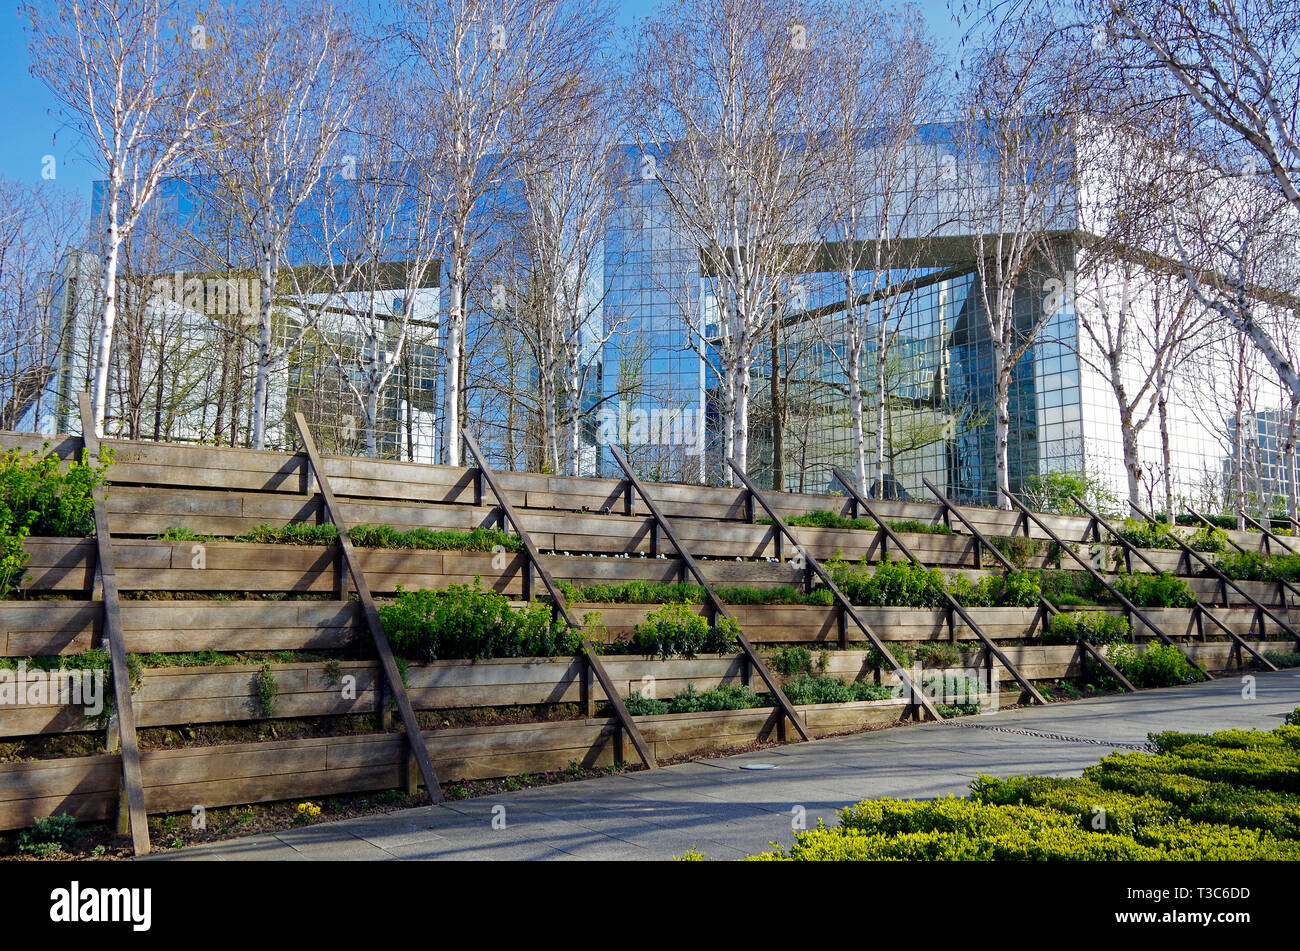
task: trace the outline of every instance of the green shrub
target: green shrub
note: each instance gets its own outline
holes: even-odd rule
[[[793,586],[786,585],[765,588],[740,586],[715,586],[714,591],[724,603],[739,605],[764,605],[773,604],[830,606],[835,602],[829,588],[817,588],[809,593]]]
[[[263,664],[255,680],[255,705],[260,717],[269,718],[274,717],[275,701],[279,691],[278,684],[273,674],[270,664]]]
[[[786,524],[791,527],[805,527],[837,529],[879,530],[876,522],[868,518],[851,518],[829,510],[818,510],[801,515],[785,518]],[[771,525],[775,523],[768,517],[761,517],[756,520],[759,524]]]
[[[48,857],[62,849],[67,850],[81,837],[81,833],[76,827],[76,820],[73,816],[65,814],[34,819],[32,828],[21,833],[18,838],[17,843],[19,852],[40,857]]]
[[[894,521],[889,522],[889,527],[898,533],[951,535],[953,531],[949,526],[938,522],[927,522],[919,520],[911,519],[910,520]]]
[[[1125,764],[1127,769],[1173,774],[1232,785],[1293,795],[1300,792],[1300,748],[1223,748],[1205,745],[1191,745],[1180,749],[1177,753],[1141,754],[1140,759]],[[1112,760],[1125,754],[1113,754],[1101,760],[1102,771],[1109,770]]]
[[[1026,568],[1031,560],[1040,554],[1043,550],[1043,540],[1022,536],[990,536],[988,540],[1014,567],[1021,569]]]
[[[568,602],[657,604],[670,603],[704,604],[707,599],[703,586],[684,582],[631,581],[620,583],[578,586],[562,580],[556,582]],[[805,604],[828,606],[834,602],[829,589],[819,588],[809,593],[790,585],[763,588],[740,586],[715,586],[714,591],[725,604],[751,605],[778,604]]]
[[[832,576],[846,597],[855,604],[873,606],[912,607],[935,607],[945,604],[946,583],[942,572],[936,569],[928,569],[915,562],[882,561],[870,574],[865,558],[857,567],[849,567],[838,561],[832,562]]]
[[[1300,667],[1300,651],[1293,651],[1289,652],[1281,651],[1265,651],[1264,656],[1278,668],[1285,668]]]
[[[84,537],[95,533],[93,490],[103,484],[111,453],[105,452],[101,465],[90,467],[83,452],[82,461],[72,460],[65,466],[56,455],[15,450],[0,455],[0,598],[8,597],[20,587],[28,559],[23,540],[29,537]]]
[[[185,526],[171,526],[160,534],[156,536],[158,540],[167,541],[208,541],[212,540],[210,536],[200,534]]]
[[[20,587],[29,557],[24,547],[24,538],[28,536],[26,527],[14,528],[11,513],[0,510],[0,599],[7,598]]]
[[[798,673],[810,673],[812,669],[812,655],[808,649],[801,647],[787,647],[779,650],[771,656],[771,667],[781,674],[789,676]]]
[[[1055,614],[1043,636],[1044,643],[1077,643],[1081,640],[1094,644],[1112,644],[1128,640],[1131,633],[1131,624],[1125,617],[1102,612],[1090,611],[1085,612],[1069,611]]]
[[[1074,816],[1082,829],[1129,835],[1141,825],[1167,821],[1176,817],[1177,807],[1172,803],[1154,796],[1133,794],[1104,788],[1090,780],[1032,776],[1015,776],[1002,778],[980,775],[971,784],[971,800],[990,805],[1025,805],[1051,809]]]
[[[1287,714],[1285,718],[1285,723],[1292,725],[1300,726],[1300,706],[1297,706],[1294,710]]]
[[[1266,790],[1242,788],[1231,784],[1142,768],[1140,761],[1144,754],[1134,754],[1133,758],[1113,757],[1086,770],[1082,781],[1092,783],[1102,789],[1163,800],[1171,804],[1172,814],[1196,821],[1230,824],[1262,829],[1284,838],[1300,839],[1300,802],[1293,796]]]
[[[1085,516],[1086,512],[1070,497],[1075,495],[1103,515],[1118,509],[1118,500],[1104,482],[1083,473],[1055,470],[1047,473],[1031,475],[1024,480],[1024,493],[1029,507],[1035,511],[1062,515]]]
[[[644,697],[639,693],[634,693],[624,701],[629,714],[634,716],[653,715],[661,715],[669,713],[669,703],[653,698]]]
[[[966,606],[991,607],[1036,607],[1042,594],[1037,571],[1016,569],[1003,575],[992,575],[981,578],[975,584],[963,576],[952,576],[949,585],[949,593],[960,603]]]
[[[842,679],[825,676],[817,677],[801,674],[787,683],[782,689],[792,704],[799,705],[826,703],[839,703],[890,698],[893,694],[892,689],[864,681],[846,682]]]
[[[581,650],[581,636],[561,621],[553,619],[550,607],[540,602],[518,609],[513,608],[505,596],[483,588],[477,577],[472,585],[452,585],[445,591],[429,590],[399,591],[396,600],[379,608],[383,626],[396,652],[421,660],[574,655]]]
[[[469,531],[447,530],[437,530],[420,527],[404,531],[387,525],[360,524],[350,529],[349,536],[355,546],[369,548],[441,550],[459,550],[489,552],[500,547],[509,552],[523,551],[523,543],[519,536],[506,533],[496,528],[478,527]]]
[[[1236,516],[1223,514],[1205,515],[1204,518],[1219,529],[1233,530],[1237,528],[1238,520]],[[1184,526],[1195,526],[1204,524],[1197,516],[1190,513],[1183,513],[1176,516],[1176,524]]]
[[[1262,581],[1272,582],[1281,581],[1293,583],[1300,582],[1300,555],[1293,554],[1269,556],[1257,551],[1227,553],[1218,559],[1218,567],[1225,575],[1235,580]]]
[[[1199,682],[1203,679],[1197,667],[1192,664],[1178,647],[1164,644],[1152,645],[1139,654],[1135,645],[1127,643],[1114,643],[1108,648],[1107,657],[1135,686],[1152,688],[1174,686]]]
[[[281,526],[275,526],[264,524],[232,537],[232,541],[311,546],[331,545],[338,539],[338,527],[331,523],[320,524],[305,522],[292,522]]]
[[[637,627],[632,641],[633,645],[640,653],[665,657],[693,657],[702,652],[713,653],[731,653],[736,651],[739,628],[733,618],[720,618],[712,625],[685,603],[668,603],[648,615],[645,621]]]
[[[898,665],[907,668],[913,663],[913,651],[906,643],[886,643],[886,647]],[[893,666],[873,644],[868,649],[867,661],[870,668],[875,671],[893,671]]]
[[[1092,606],[1110,602],[1112,599],[1107,591],[1087,572],[1079,570],[1044,570],[1037,573],[1042,595],[1054,605],[1059,607]]]
[[[1289,746],[1287,735],[1280,730],[1266,731],[1253,730],[1225,730],[1210,734],[1193,734],[1170,731],[1149,734],[1149,739],[1159,752],[1177,755],[1198,755],[1197,751],[1207,748],[1240,749],[1250,749],[1269,748],[1286,750]]]
[[[1167,572],[1151,573],[1119,573],[1114,582],[1115,589],[1133,604],[1140,607],[1195,607],[1197,599],[1185,580]]]
[[[1206,553],[1217,553],[1226,551],[1230,544],[1227,534],[1220,527],[1202,526],[1186,538],[1186,544],[1194,551]]]
[[[960,659],[960,652],[956,645],[944,643],[923,643],[916,646],[915,651],[915,656],[923,666],[936,668],[951,667],[958,663]]]
[[[56,455],[14,450],[0,455],[0,523],[8,522],[12,532],[25,528],[31,537],[85,537],[95,534],[93,490],[104,484],[104,474],[111,462],[111,450],[104,451],[99,466],[89,466],[85,452],[80,460],[71,460],[65,465]]]
[[[1126,519],[1116,530],[1116,534],[1134,547],[1146,549],[1177,549],[1179,546],[1170,526],[1164,523],[1152,523],[1142,519]]]
[[[748,709],[771,705],[771,700],[758,694],[749,687],[742,685],[722,685],[698,693],[693,684],[689,683],[667,703],[667,712],[676,714],[728,710]]]
[[[864,801],[843,811],[837,829],[819,828],[798,834],[788,854],[779,849],[756,857],[769,860],[838,861],[902,860],[987,861],[1294,860],[1300,853],[1300,843],[1262,830],[1167,816],[1158,800],[1110,794],[1088,787],[1036,782],[1016,783],[998,788],[996,779],[979,789],[974,800],[951,797],[928,802],[884,800]]]

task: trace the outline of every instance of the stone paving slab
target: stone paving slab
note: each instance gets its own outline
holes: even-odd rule
[[[738,858],[767,849],[771,841],[789,845],[797,817],[811,829],[820,817],[833,824],[836,810],[861,799],[886,796],[924,798],[964,794],[976,774],[1075,776],[1115,749],[1128,752],[1158,731],[1210,732],[1223,729],[1273,729],[1300,701],[1300,671],[1255,674],[1254,699],[1246,699],[1242,677],[1226,676],[1210,683],[1004,711],[949,723],[908,726],[694,761],[649,772],[635,772],[317,825],[155,854],[150,860],[289,861],[318,860],[605,860],[668,859],[694,847],[714,858]],[[504,805],[505,829],[492,826]],[[772,764],[773,770],[743,769],[754,764]]]

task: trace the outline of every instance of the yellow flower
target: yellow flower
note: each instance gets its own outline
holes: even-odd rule
[[[307,803],[300,803],[297,808],[297,812],[301,814],[307,811],[308,805]]]

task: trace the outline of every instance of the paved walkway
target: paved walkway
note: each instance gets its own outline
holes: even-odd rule
[[[713,858],[737,858],[792,840],[792,818],[801,811],[809,828],[821,817],[833,825],[835,810],[864,798],[888,796],[918,798],[964,793],[977,773],[1074,776],[1109,752],[1140,747],[1149,732],[1168,730],[1203,732],[1231,728],[1273,729],[1300,701],[1300,671],[1258,674],[1255,700],[1243,700],[1241,678],[1225,677],[1212,683],[1009,711],[942,724],[918,725],[780,747],[740,755],[330,823],[159,854],[157,860],[576,859],[668,859],[694,846]],[[773,764],[771,769],[746,769],[757,764]]]

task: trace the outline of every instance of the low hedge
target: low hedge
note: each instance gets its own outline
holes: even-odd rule
[[[886,799],[861,802],[840,812],[838,826],[798,833],[789,852],[779,848],[752,858],[764,860],[1180,860],[1300,860],[1300,801],[1295,777],[1300,776],[1300,728],[1282,727],[1272,732],[1230,731],[1206,736],[1168,733],[1152,736],[1159,754],[1112,754],[1074,780],[1037,776],[979,777],[972,783],[970,799],[953,797],[927,802]]]

